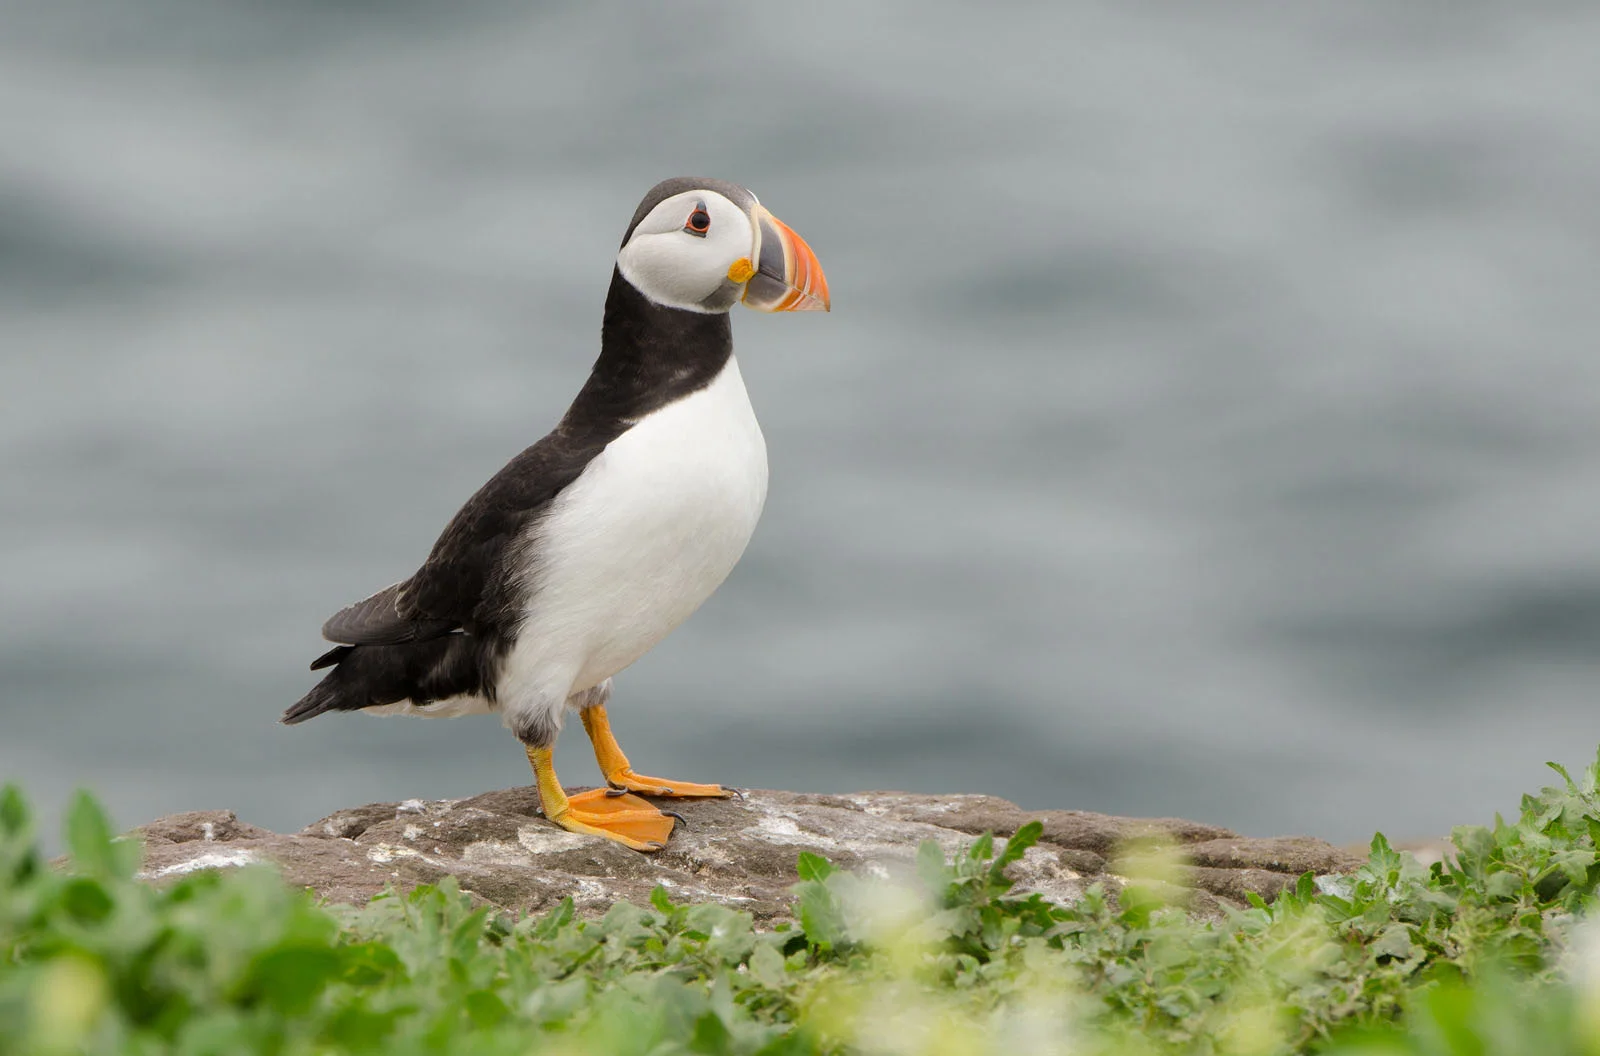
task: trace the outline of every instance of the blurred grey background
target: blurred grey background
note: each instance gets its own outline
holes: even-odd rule
[[[222,807],[280,829],[362,801],[466,795],[528,780],[523,753],[492,718],[449,722],[334,716],[290,731],[275,720],[307,687],[324,616],[413,570],[456,507],[504,461],[551,427],[589,370],[616,243],[639,197],[659,178],[693,172],[744,182],[815,247],[835,293],[831,317],[735,315],[736,347],[771,449],[772,498],[745,562],[701,614],[620,679],[613,718],[640,769],[687,779],[824,791],[882,788],[998,793],[1027,806],[1189,816],[1258,834],[1423,835],[1486,819],[1547,779],[1546,758],[1582,764],[1600,739],[1600,9],[1591,4],[1061,4],[979,8],[950,3],[667,6],[132,0],[104,4],[0,1],[0,773],[53,813],[75,785],[97,789],[124,825],[174,810]],[[597,779],[575,727],[557,757],[569,784]]]

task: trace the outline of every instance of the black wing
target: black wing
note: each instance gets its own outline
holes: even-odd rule
[[[495,475],[455,515],[434,546],[426,562],[413,576],[337,613],[323,627],[324,638],[341,645],[387,645],[431,640],[462,629],[473,633],[505,625],[521,610],[516,573],[529,561],[537,561],[537,554],[511,552],[528,527],[604,448],[607,438],[579,442],[558,429],[518,455]]]
[[[328,641],[345,645],[384,645],[431,639],[451,632],[461,626],[458,621],[446,618],[409,618],[402,614],[399,602],[403,589],[409,585],[407,581],[390,586],[364,600],[341,610],[325,622],[322,629],[323,637]]]

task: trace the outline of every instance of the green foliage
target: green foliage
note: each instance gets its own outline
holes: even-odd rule
[[[0,1053],[564,1053],[571,1054],[1054,1053],[1554,1054],[1600,1056],[1600,925],[1585,925],[1600,882],[1600,758],[1585,774],[1525,798],[1517,821],[1456,829],[1454,859],[1426,868],[1376,835],[1367,862],[1354,876],[1319,880],[1307,875],[1269,906],[1259,899],[1215,922],[1198,919],[1171,903],[1175,853],[1147,846],[1130,849],[1118,867],[1129,881],[1115,890],[1097,885],[1068,906],[1014,893],[1008,872],[1042,837],[1034,822],[999,844],[986,835],[952,856],[929,842],[902,873],[868,877],[801,854],[793,923],[759,932],[748,915],[718,904],[682,905],[658,888],[647,906],[616,905],[600,920],[579,920],[569,900],[544,916],[519,918],[472,904],[450,881],[355,908],[320,905],[261,867],[200,871],[150,884],[136,875],[139,854],[87,795],[74,800],[65,822],[70,868],[52,870],[39,855],[33,819],[16,788],[0,789]]]

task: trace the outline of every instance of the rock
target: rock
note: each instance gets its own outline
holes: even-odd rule
[[[243,823],[230,811],[204,811],[168,816],[135,830],[145,841],[144,875],[154,881],[200,869],[274,862],[289,882],[312,889],[329,901],[363,903],[390,885],[402,890],[454,876],[464,891],[507,910],[539,911],[570,895],[581,912],[597,915],[619,899],[642,903],[659,884],[680,901],[714,901],[742,908],[764,922],[788,916],[797,857],[802,850],[822,855],[841,867],[882,873],[909,865],[920,842],[931,839],[950,854],[986,831],[1005,838],[1034,817],[1044,822],[1044,836],[1011,871],[1019,893],[1038,891],[1055,902],[1075,901],[1092,882],[1120,889],[1114,858],[1121,850],[1163,840],[1188,859],[1175,878],[1191,886],[1177,900],[1205,917],[1220,915],[1219,899],[1239,904],[1250,891],[1270,899],[1305,869],[1323,873],[1353,869],[1358,860],[1319,841],[1302,838],[1255,840],[1212,826],[1174,819],[1132,819],[1074,811],[1027,811],[1007,801],[980,795],[935,796],[885,791],[839,796],[756,790],[743,799],[674,801],[670,805],[686,817],[664,852],[645,856],[599,838],[568,833],[540,818],[532,788],[510,788],[460,800],[373,804],[337,812],[290,836]]]
[[[1252,868],[1219,868],[1197,867],[1187,871],[1187,880],[1197,888],[1234,903],[1245,903],[1250,892],[1258,895],[1268,902],[1273,901],[1285,888],[1292,887],[1298,879],[1298,875]]]
[[[1322,874],[1354,871],[1364,861],[1324,841],[1303,836],[1264,839],[1236,837],[1206,840],[1183,848],[1196,865],[1224,869],[1258,868],[1297,876],[1307,871]]]
[[[1219,827],[1170,818],[1135,819],[1077,811],[1054,810],[1033,813],[1044,823],[1043,839],[1059,846],[1094,852],[1105,856],[1123,845],[1137,842],[1160,841],[1186,845],[1237,837],[1235,833]]]
[[[275,835],[268,830],[240,821],[232,810],[211,811],[193,811],[166,816],[141,828],[140,832],[147,843],[166,843],[177,844],[197,842],[229,842],[245,839],[259,839]]]

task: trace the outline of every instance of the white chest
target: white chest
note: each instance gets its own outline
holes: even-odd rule
[[[585,690],[633,663],[696,610],[727,577],[746,548],[764,505],[768,476],[765,443],[734,359],[710,385],[645,417],[610,444],[556,500],[536,531],[531,601],[509,666],[524,690],[571,678],[570,691]]]

